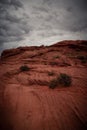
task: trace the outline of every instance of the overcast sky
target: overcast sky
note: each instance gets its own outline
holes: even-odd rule
[[[34,45],[43,45],[41,44],[49,45],[53,43],[57,42],[61,40],[66,40],[73,39],[75,40],[80,39],[87,40],[87,0],[0,0],[0,51],[4,49],[9,48],[29,45],[27,46]]]

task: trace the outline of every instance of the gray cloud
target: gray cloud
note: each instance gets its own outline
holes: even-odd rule
[[[9,48],[12,45],[10,44],[12,41],[13,47],[15,43],[15,46],[24,45],[25,42],[26,44],[26,45],[34,43],[33,45],[38,45],[44,42],[48,43],[49,41],[50,43],[55,42],[60,40],[71,39],[85,39],[86,41],[87,37],[86,35],[87,33],[87,0],[1,0],[0,3],[0,46],[4,48],[7,46],[7,44]],[[18,40],[18,44],[17,42]]]
[[[52,9],[50,10],[54,10],[54,12],[51,11],[51,15],[48,16],[47,20],[49,21],[51,20],[53,24],[53,20],[54,18],[54,23],[56,23],[56,27],[60,28],[64,30],[75,31],[81,31],[86,28],[87,28],[87,1],[85,0],[65,0],[67,1],[63,0],[43,0],[45,6],[46,4]]]
[[[18,8],[23,6],[21,2],[18,0],[0,0],[0,4],[4,5],[5,7],[8,6],[6,7],[13,6],[17,9],[18,9]]]
[[[17,9],[23,9],[23,6],[21,2],[17,0],[1,0],[0,3],[0,49],[3,48],[3,44],[6,43],[4,44],[8,44],[8,42],[16,42],[24,39],[24,35],[30,32],[30,28],[31,30],[30,26],[28,26],[26,15],[22,14],[23,15],[17,14],[19,15],[15,14],[20,12],[18,12],[19,10]]]

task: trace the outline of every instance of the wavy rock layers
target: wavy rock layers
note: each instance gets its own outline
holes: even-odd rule
[[[2,52],[0,60],[0,130],[86,130],[87,126],[87,41],[63,41],[50,46],[30,47],[18,47],[20,48],[6,50]],[[63,87],[59,86],[54,89],[49,89],[49,82],[61,73],[65,73],[71,76],[72,80],[72,83],[70,87]],[[22,66],[26,66],[30,69],[27,71],[23,71],[19,68]],[[53,73],[53,76],[48,73]]]

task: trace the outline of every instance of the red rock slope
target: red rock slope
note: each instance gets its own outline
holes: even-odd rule
[[[87,41],[63,41],[53,45],[44,47],[45,46],[35,47],[20,47],[16,49],[12,49],[3,51],[1,55],[0,62],[0,130],[86,130],[87,124]],[[65,73],[71,76],[72,80],[72,83],[70,87],[62,87],[60,86],[54,89],[49,89],[49,82],[61,73]],[[20,71],[20,67],[25,65],[29,67],[29,71]],[[50,76],[49,72],[53,72],[54,74]]]

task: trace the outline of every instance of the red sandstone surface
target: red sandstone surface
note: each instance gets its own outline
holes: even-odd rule
[[[20,47],[15,49],[11,49],[3,51],[0,58],[0,130],[86,130],[87,128],[87,41],[64,41],[57,43],[50,46],[45,46],[35,47],[37,46],[29,47]],[[72,80],[72,83],[70,87],[63,87],[59,86],[54,89],[49,88],[49,82],[61,73],[65,73],[71,76]],[[20,67],[25,65],[31,68],[27,71],[20,71]],[[51,76],[47,73],[54,72],[54,75]]]

